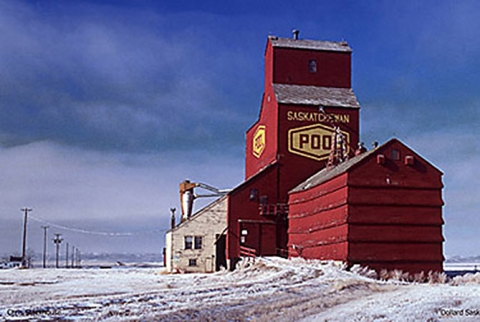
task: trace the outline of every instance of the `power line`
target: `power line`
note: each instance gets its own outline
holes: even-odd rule
[[[169,229],[161,229],[148,231],[136,232],[126,232],[122,233],[116,232],[112,232],[94,231],[65,226],[56,224],[30,215],[30,218],[38,222],[44,223],[56,228],[65,230],[84,234],[97,235],[112,237],[137,236],[136,235],[150,234],[162,232],[165,232]]]

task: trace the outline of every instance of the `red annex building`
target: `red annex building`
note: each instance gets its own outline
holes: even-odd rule
[[[419,254],[428,253],[429,262],[428,269],[441,270],[442,260],[441,173],[433,168],[418,155],[397,141],[392,141],[403,155],[413,156],[415,165],[395,173],[410,183],[409,189],[400,189],[391,195],[382,195],[386,208],[379,212],[362,208],[354,217],[344,210],[352,209],[349,201],[375,199],[380,190],[369,186],[371,180],[366,173],[376,176],[392,175],[389,166],[397,165],[386,154],[384,168],[376,168],[365,165],[373,162],[367,156],[376,159],[371,151],[353,159],[359,140],[359,116],[360,106],[351,87],[351,49],[346,42],[330,42],[298,39],[297,33],[294,38],[268,37],[265,53],[265,83],[259,118],[246,133],[246,180],[227,195],[227,214],[226,255],[232,269],[244,250],[252,251],[261,256],[303,256],[309,258],[338,259],[353,263],[388,265],[397,264],[382,257],[372,257],[369,251],[390,252],[393,248],[371,248],[371,244],[382,240],[362,239],[365,234],[377,234],[383,229],[400,229],[405,232],[402,236],[422,234],[418,239],[400,237],[399,244],[409,241],[413,244],[425,238],[434,244],[416,249],[408,246],[397,247],[396,251],[407,252],[414,250]],[[328,180],[314,187],[300,185],[322,174],[328,178],[359,158],[365,160],[347,169],[342,177],[355,178],[357,184],[331,193],[332,197],[341,194],[344,201],[342,217],[335,208],[328,212],[317,212],[329,200],[315,191],[330,186]],[[426,184],[431,189],[437,189],[428,206],[436,207],[424,225],[436,224],[435,228],[416,227],[411,232],[412,220],[422,215],[424,209],[417,205],[407,206],[416,198],[423,199],[423,192],[417,195]],[[323,171],[332,153],[337,134],[343,137],[344,155],[350,157],[349,161]],[[334,220],[341,217],[343,221],[329,231],[308,232],[329,220],[326,216]],[[360,165],[367,170],[363,177],[352,171]],[[428,176],[414,171],[420,165],[428,170]],[[350,220],[365,221],[350,228]],[[330,243],[328,248],[310,246]],[[388,221],[380,218],[389,214],[392,218]],[[392,212],[385,210],[391,201]],[[404,256],[402,261],[417,258]],[[310,198],[307,203],[302,201],[305,196]],[[374,206],[365,201],[365,207]],[[337,238],[337,243],[331,242],[331,238]],[[312,210],[304,217],[307,208]],[[432,180],[431,185],[423,181]],[[380,232],[384,236],[391,232]],[[424,219],[418,219],[421,226]]]
[[[289,257],[300,256],[306,258],[341,260],[349,265],[358,264],[379,270],[384,269],[390,270],[397,269],[410,272],[431,271],[442,271],[443,256],[442,217],[442,173],[416,153],[395,138],[379,147],[359,155],[330,169],[323,169],[292,190],[289,197]]]

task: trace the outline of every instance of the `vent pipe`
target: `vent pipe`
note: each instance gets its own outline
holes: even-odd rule
[[[363,142],[359,142],[358,145],[358,147],[356,151],[355,152],[355,156],[361,155],[362,154],[366,152],[368,150],[364,147],[364,143]]]
[[[295,40],[298,40],[299,38],[299,33],[300,31],[296,29],[295,28],[292,32],[294,41]]]

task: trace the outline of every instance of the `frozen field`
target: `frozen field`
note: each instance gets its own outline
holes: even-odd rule
[[[220,272],[213,274],[167,275],[157,268],[79,269],[62,269],[0,270],[0,316],[6,321],[23,320],[61,321],[66,320],[123,321],[127,320],[162,321],[370,321],[453,321],[480,321],[480,274],[456,279],[447,284],[411,284],[390,281],[384,282],[346,271],[332,262],[306,261],[299,259],[291,261],[277,258],[258,259],[253,265],[243,265],[234,272]]]

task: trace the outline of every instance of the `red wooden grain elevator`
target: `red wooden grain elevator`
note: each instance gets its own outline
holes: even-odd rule
[[[241,246],[253,249],[260,255],[271,255],[288,256],[287,243],[288,238],[287,233],[288,225],[287,214],[288,192],[304,180],[325,167],[332,145],[332,133],[337,126],[345,136],[350,155],[358,144],[359,130],[359,104],[351,88],[351,49],[346,42],[331,42],[271,37],[268,38],[265,53],[265,84],[259,118],[246,133],[246,177],[244,182],[228,194],[227,218],[228,223],[226,253],[233,266],[240,256]]]
[[[375,149],[356,155],[359,138],[359,104],[351,87],[351,49],[346,42],[303,40],[296,34],[294,38],[268,37],[265,53],[265,82],[259,118],[246,132],[246,180],[227,195],[227,228],[226,255],[232,269],[246,248],[261,256],[270,255],[341,260],[349,264],[367,265],[375,269],[400,269],[411,272],[426,271],[441,271],[443,262],[442,173],[419,155],[395,138]],[[342,155],[348,157],[348,161],[340,162],[334,153],[338,136],[342,138]]]

